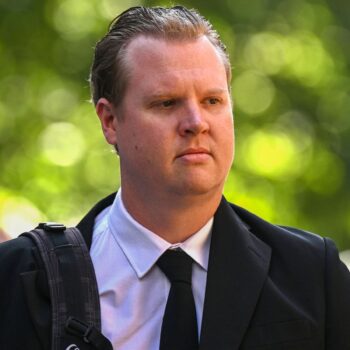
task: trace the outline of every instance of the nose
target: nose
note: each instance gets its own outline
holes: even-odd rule
[[[187,105],[181,113],[180,117],[179,130],[179,135],[184,136],[197,135],[201,133],[206,133],[209,129],[209,125],[204,116],[205,112],[201,110],[200,106],[196,103],[192,103]]]

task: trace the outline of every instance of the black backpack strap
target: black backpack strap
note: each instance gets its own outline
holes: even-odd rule
[[[33,239],[40,253],[46,271],[50,293],[52,318],[52,350],[79,349],[113,350],[112,346],[108,339],[101,334],[100,304],[95,273],[89,252],[81,233],[77,228],[67,228],[63,225],[55,223],[41,223],[36,229],[23,234]]]

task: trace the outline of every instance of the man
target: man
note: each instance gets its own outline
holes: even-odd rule
[[[233,159],[233,123],[230,93],[230,65],[224,46],[210,24],[195,11],[178,6],[169,9],[136,7],[124,12],[115,20],[106,36],[97,44],[91,75],[93,99],[106,141],[115,147],[120,157],[121,187],[116,196],[112,195],[96,205],[78,225],[89,247],[97,279],[101,305],[102,331],[117,350],[145,349],[190,349],[213,350],[240,349],[337,350],[350,349],[350,273],[339,260],[337,250],[331,241],[297,229],[277,227],[226,201],[222,196],[223,186]],[[19,276],[39,269],[33,257],[32,243],[26,238],[21,237],[0,247],[1,308],[0,349],[47,349],[50,342],[50,302],[43,294],[45,280],[38,278],[35,285],[31,285],[31,293],[40,299],[38,313],[28,311],[31,302]],[[184,277],[171,277],[185,265],[176,259],[190,261],[189,283]],[[168,274],[166,264],[174,265],[176,270]],[[171,256],[170,263],[164,263],[163,256]],[[21,319],[17,324],[13,315],[20,315]],[[180,301],[183,292],[187,302]]]

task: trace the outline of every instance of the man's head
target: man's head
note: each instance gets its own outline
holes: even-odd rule
[[[94,64],[92,68],[92,80],[96,109],[107,142],[118,149],[120,158],[121,183],[123,190],[123,199],[130,204],[130,200],[140,203],[152,199],[159,204],[167,198],[190,201],[201,196],[214,197],[216,203],[221,197],[222,188],[233,159],[233,122],[229,83],[230,71],[227,58],[215,32],[211,28],[207,21],[195,12],[176,7],[172,9],[158,9],[134,8],[119,16],[108,35],[98,45]],[[125,28],[125,37],[120,37],[121,28]],[[153,23],[148,25],[147,19]]]
[[[176,6],[171,8],[166,8],[156,7],[152,8],[140,7],[132,7],[121,14],[113,21],[107,34],[100,40],[96,46],[94,60],[91,68],[90,81],[93,101],[95,105],[100,98],[104,97],[116,106],[118,106],[123,98],[128,79],[129,70],[126,60],[126,50],[128,45],[138,36],[145,36],[157,39],[162,39],[168,41],[189,41],[198,39],[202,36],[206,36],[218,52],[222,60],[225,67],[228,85],[231,79],[231,69],[229,59],[224,45],[221,41],[218,34],[207,20],[194,10],[190,10],[181,6]]]

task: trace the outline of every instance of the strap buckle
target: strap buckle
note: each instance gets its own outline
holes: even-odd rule
[[[65,231],[66,230],[66,226],[62,224],[54,222],[41,222],[43,223],[39,223],[38,228],[42,229],[46,231],[59,232]]]
[[[90,343],[90,336],[94,328],[93,326],[89,326],[86,324],[71,316],[67,319],[65,326],[65,329],[69,332],[80,337],[82,337],[85,343]]]

